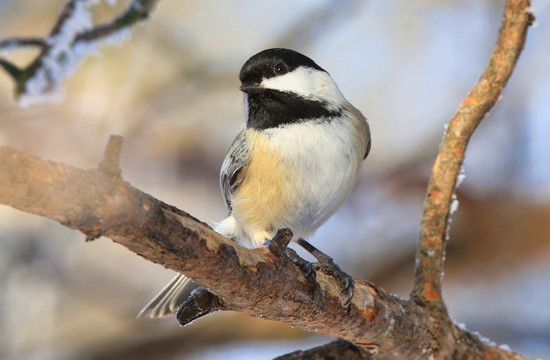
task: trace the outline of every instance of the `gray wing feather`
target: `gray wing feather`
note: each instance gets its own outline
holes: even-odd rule
[[[220,184],[227,208],[231,212],[231,196],[236,190],[244,178],[244,169],[247,165],[249,161],[249,143],[247,135],[244,128],[237,136],[231,146],[225,158],[221,168],[220,177]]]
[[[363,160],[366,159],[370,152],[371,148],[371,144],[372,144],[370,135],[370,131],[368,131],[368,126],[367,129],[367,138],[368,140],[367,144],[366,149]]]
[[[366,148],[365,153],[363,159],[364,160],[366,159],[370,152],[372,143],[371,141],[371,137],[370,128],[367,119],[359,112],[363,120],[365,125],[366,125],[364,129],[364,133],[366,140]]]

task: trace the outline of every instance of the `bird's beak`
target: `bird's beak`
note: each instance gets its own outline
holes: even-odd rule
[[[260,84],[252,82],[245,82],[238,88],[245,93],[250,94],[256,94],[262,91],[264,89],[263,88]]]

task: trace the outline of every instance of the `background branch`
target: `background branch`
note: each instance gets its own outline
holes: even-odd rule
[[[421,223],[421,231],[416,255],[415,282],[411,296],[414,301],[430,308],[446,311],[441,292],[445,247],[449,224],[449,218],[457,182],[463,163],[467,145],[476,128],[496,102],[514,69],[518,58],[524,46],[528,29],[535,19],[530,7],[530,0],[507,0],[498,40],[490,58],[488,66],[462,103],[449,123],[432,170],[426,195],[424,211]]]
[[[34,37],[30,38],[17,38],[1,40],[0,43],[0,50],[3,51],[13,50],[19,48],[30,47],[34,47],[45,48],[47,45],[43,38],[39,38]]]
[[[59,97],[60,85],[63,78],[71,74],[85,57],[97,52],[97,48],[100,43],[119,43],[128,36],[122,31],[130,28],[140,21],[148,17],[157,0],[133,0],[123,13],[112,21],[101,25],[92,26],[87,9],[90,4],[89,0],[71,0],[66,3],[48,37],[43,39],[39,38],[19,38],[7,39],[0,41],[0,51],[11,50],[32,46],[40,48],[40,52],[30,64],[22,68],[5,59],[0,58],[0,65],[13,79],[15,83],[15,95],[23,106],[52,99]]]

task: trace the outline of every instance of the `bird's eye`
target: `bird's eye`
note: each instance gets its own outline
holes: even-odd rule
[[[273,68],[274,73],[277,75],[283,75],[287,73],[288,71],[288,70],[287,66],[283,63],[277,63]]]

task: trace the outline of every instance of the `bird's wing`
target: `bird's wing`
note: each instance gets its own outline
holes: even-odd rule
[[[371,137],[370,128],[367,120],[366,117],[359,112],[364,122],[365,127],[363,128],[364,135],[366,139],[366,148],[363,160],[366,159],[370,152],[372,143],[371,142]]]
[[[371,145],[370,132],[369,133],[368,141],[367,143],[366,150],[364,155],[363,160],[366,159],[369,154],[371,149]]]
[[[222,165],[220,175],[220,183],[223,196],[228,210],[231,211],[231,197],[235,192],[243,180],[246,167],[249,162],[250,154],[248,137],[244,129],[236,137],[227,154]]]

